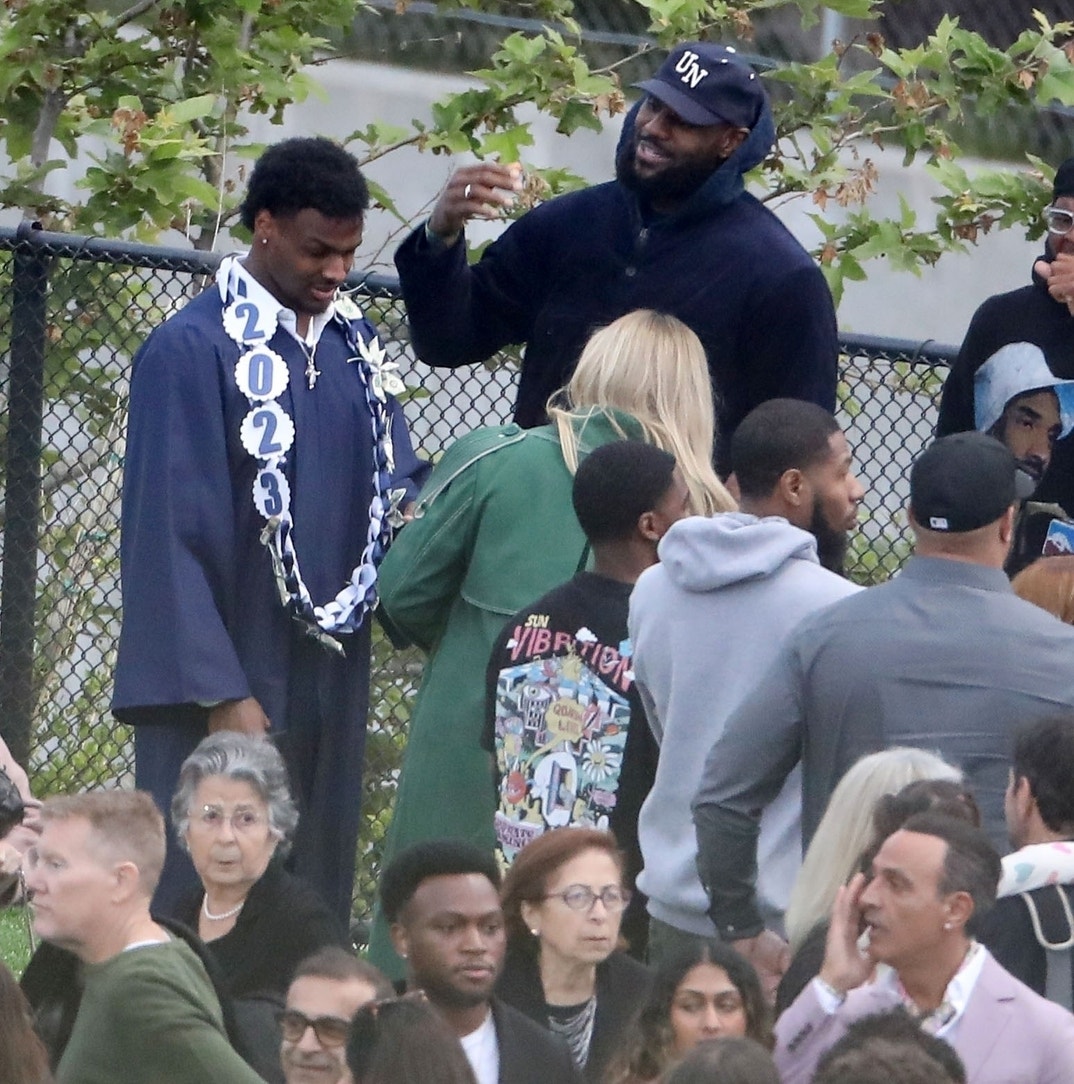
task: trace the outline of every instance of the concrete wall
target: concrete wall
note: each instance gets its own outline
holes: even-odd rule
[[[959,343],[975,307],[988,295],[1025,284],[1039,246],[1027,243],[1020,231],[995,231],[967,255],[945,256],[937,267],[925,270],[920,277],[892,271],[880,260],[867,263],[868,282],[848,285],[839,313],[840,327],[857,332]],[[270,143],[289,135],[324,134],[342,138],[374,121],[407,126],[413,117],[430,123],[432,102],[467,85],[466,79],[379,65],[339,61],[316,70],[325,94],[289,109],[284,126],[273,126],[263,117],[252,118],[252,138]],[[556,134],[549,120],[523,108],[519,115],[534,118],[535,145],[524,154],[528,164],[566,166],[593,182],[609,179],[621,117],[599,134],[581,131],[568,138]],[[417,216],[429,207],[456,163],[452,159],[405,148],[369,165],[368,175],[386,187],[405,216]],[[879,191],[870,206],[898,213],[898,195],[904,195],[924,223],[931,219],[934,189],[922,167],[903,168],[899,152],[884,153],[870,146],[861,152],[875,159],[880,174]],[[399,224],[384,213],[370,216],[360,259],[381,270],[391,271],[391,255],[402,234]],[[777,211],[807,246],[816,242],[816,231],[806,216],[814,207],[798,200]],[[51,186],[77,197],[74,182],[80,171],[75,168],[51,177]],[[498,228],[474,224],[470,234],[478,239],[494,235]],[[218,247],[231,247],[225,236]]]
[[[1026,284],[1038,246],[1027,242],[1020,230],[996,231],[965,255],[946,255],[936,267],[924,270],[920,277],[890,270],[881,259],[867,263],[868,282],[849,284],[838,315],[844,330],[910,338],[929,338],[948,343],[959,343],[975,307],[988,295]],[[414,117],[429,121],[431,103],[451,91],[466,86],[466,80],[383,66],[340,63],[326,66],[318,73],[327,94],[323,101],[309,101],[291,110],[284,130],[288,135],[312,131],[342,137],[374,120],[405,125]],[[534,129],[535,144],[524,156],[530,164],[567,166],[593,182],[609,179],[620,126],[619,118],[602,133],[580,132],[568,138],[557,135],[548,119],[538,117]],[[455,164],[451,159],[406,148],[371,165],[369,174],[388,189],[404,214],[418,214],[433,200]],[[933,219],[936,189],[921,166],[902,167],[901,152],[880,152],[871,146],[862,151],[876,162],[881,179],[871,207],[897,214],[900,193],[909,201],[923,224]],[[369,222],[364,252],[382,267],[388,267],[397,232],[386,214]],[[806,216],[814,207],[798,200],[778,210],[781,216],[807,246],[816,242],[816,230]],[[282,131],[262,121],[255,131],[255,137],[273,141]],[[495,234],[495,227],[474,226],[470,232],[478,238]]]

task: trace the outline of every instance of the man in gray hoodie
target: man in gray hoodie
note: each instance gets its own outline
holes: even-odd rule
[[[669,530],[659,545],[660,563],[643,573],[630,599],[630,635],[635,647],[635,676],[660,753],[655,782],[640,814],[639,835],[644,866],[637,885],[649,898],[651,960],[660,960],[685,940],[717,936],[708,913],[709,902],[696,868],[697,851],[690,806],[707,755],[732,710],[768,668],[786,636],[803,617],[860,589],[839,574],[864,490],[852,472],[850,448],[834,417],[818,406],[798,400],[773,399],[752,410],[735,432],[730,451],[742,511],[682,520]],[[769,922],[779,925],[801,857],[801,778],[796,771],[763,817],[759,848],[760,892]]]

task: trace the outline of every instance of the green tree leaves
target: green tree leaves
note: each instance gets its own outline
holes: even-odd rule
[[[87,0],[11,1],[0,10],[0,139],[14,165],[0,181],[0,205],[20,207],[60,228],[151,239],[169,226],[183,228],[196,246],[209,246],[220,228],[232,228],[237,197],[224,164],[253,152],[245,118],[254,113],[277,119],[315,89],[315,64],[332,55],[328,35],[349,24],[360,3],[345,0],[141,0],[124,9]],[[1038,13],[1010,48],[1002,51],[945,16],[927,39],[911,49],[893,50],[874,32],[841,44],[817,61],[788,63],[765,73],[775,100],[779,146],[751,177],[753,191],[772,206],[806,199],[821,237],[815,251],[837,296],[845,280],[863,277],[871,259],[915,272],[993,228],[1020,226],[1035,236],[1050,177],[1038,163],[1024,173],[966,172],[956,139],[967,119],[985,120],[1015,106],[1074,103],[1071,22],[1051,23]],[[365,163],[412,144],[429,153],[465,153],[505,161],[523,160],[534,141],[520,106],[550,114],[562,134],[599,128],[626,108],[623,68],[649,47],[610,61],[582,37],[572,0],[531,0],[525,30],[507,34],[475,76],[478,84],[433,104],[431,124],[381,125],[373,117],[347,141]],[[663,47],[694,36],[749,43],[754,17],[777,8],[794,10],[805,25],[826,9],[856,19],[875,17],[878,0],[629,0],[654,42]],[[904,206],[896,216],[876,214],[872,201],[877,179],[874,148],[901,148],[906,163],[922,157],[941,190],[934,219],[916,221]],[[82,198],[66,201],[49,194],[49,173],[76,158],[92,161],[80,186]],[[531,171],[533,200],[580,183],[563,170]],[[440,5],[502,15],[510,6],[490,0],[456,0]],[[390,192],[378,187],[376,201],[398,216]]]

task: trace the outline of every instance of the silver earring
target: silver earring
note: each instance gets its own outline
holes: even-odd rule
[[[539,930],[533,927],[530,931],[531,935],[535,937],[539,937]]]
[[[262,238],[261,240],[261,244],[265,246],[268,242],[268,238]]]
[[[952,923],[950,922],[945,922],[943,928],[946,930],[950,930],[952,927]]]

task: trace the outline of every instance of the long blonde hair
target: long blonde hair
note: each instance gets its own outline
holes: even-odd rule
[[[590,336],[568,385],[548,399],[547,414],[557,428],[565,462],[572,474],[578,465],[577,423],[598,413],[606,416],[624,439],[628,436],[610,412],[620,411],[633,417],[640,425],[645,440],[674,455],[688,487],[694,513],[704,515],[736,509],[735,502],[717,476],[712,465],[715,425],[712,387],[705,352],[697,335],[673,315],[638,309],[623,316]]]
[[[962,772],[936,754],[912,747],[892,747],[860,758],[846,772],[831,795],[824,814],[813,836],[792,890],[783,921],[792,951],[796,951],[816,924],[828,919],[837,889],[848,880],[873,833],[873,809],[884,795],[897,793],[912,782],[929,779],[962,782]]]

